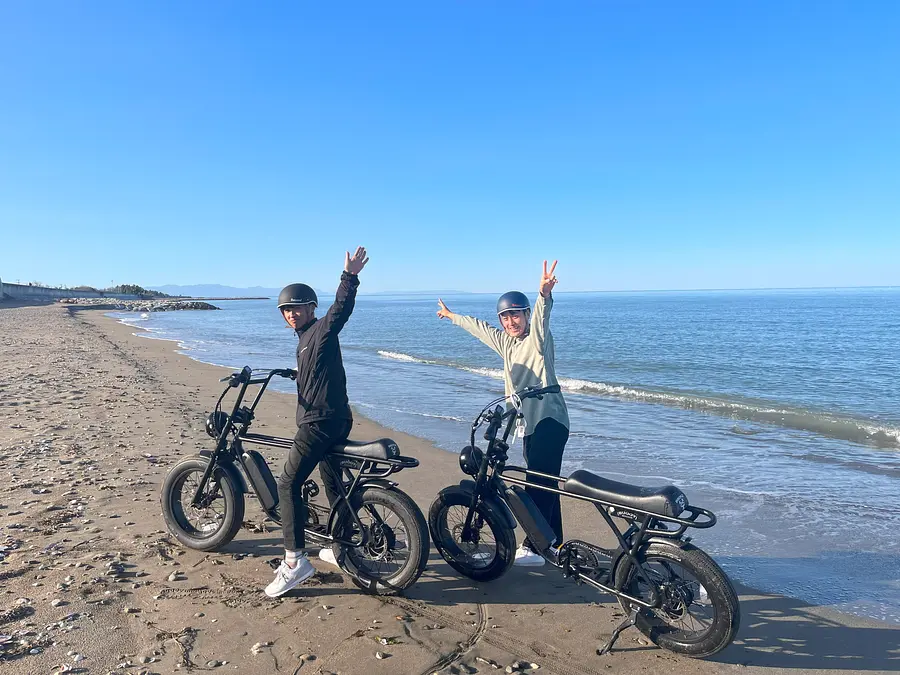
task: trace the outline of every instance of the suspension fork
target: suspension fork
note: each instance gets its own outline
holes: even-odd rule
[[[237,411],[241,404],[250,381],[245,381],[241,386],[240,392],[236,398],[231,412],[226,423],[218,436],[215,449],[203,474],[191,502],[191,507],[198,508],[207,483],[212,475],[220,455],[225,449],[227,445],[227,437],[232,428],[232,421]]]
[[[490,440],[476,480],[476,484],[462,532],[462,540],[465,542],[474,537],[471,528],[476,512],[477,503],[487,483],[491,483],[487,489],[495,489],[494,483],[498,473],[502,473],[506,459],[506,454],[497,462],[490,480],[487,476],[491,458],[497,441],[496,435],[502,423],[503,416],[494,420],[489,428]],[[516,419],[518,415],[510,415],[502,438],[505,453],[508,448],[506,442]],[[502,490],[496,490],[498,498],[505,502]],[[494,414],[501,414],[498,406]],[[471,443],[474,447],[474,431]]]
[[[225,438],[220,438],[215,450],[212,454],[209,460],[192,499],[190,505],[195,508],[200,508],[206,486],[214,471],[217,465],[217,461],[227,442]],[[223,433],[227,433],[227,428]]]
[[[482,492],[485,488],[486,478],[489,463],[488,459],[489,455],[486,453],[475,482],[475,488],[472,494],[471,500],[463,528],[462,535],[462,541],[467,542],[474,538],[474,534],[472,530],[472,523],[477,512],[476,508]],[[490,450],[493,443],[491,443],[488,449]]]

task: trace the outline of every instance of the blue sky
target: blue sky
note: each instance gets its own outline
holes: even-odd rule
[[[892,2],[594,2],[293,3],[201,2],[7,2],[0,7],[0,279],[75,285],[216,283],[275,287],[300,279],[324,288],[335,284],[345,248],[365,243],[373,259],[363,276],[366,290],[449,288],[491,291],[536,287],[543,258],[559,258],[560,290],[588,290],[900,285],[900,3]]]

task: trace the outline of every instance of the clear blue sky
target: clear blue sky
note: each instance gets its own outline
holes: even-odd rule
[[[364,275],[365,290],[449,288],[492,291],[536,287],[543,258],[559,258],[560,290],[724,288],[900,284],[900,2],[757,1],[419,2],[7,2],[0,4],[0,279],[77,285],[196,283],[276,286],[302,279],[322,288],[335,285],[345,249],[362,242],[373,258]]]

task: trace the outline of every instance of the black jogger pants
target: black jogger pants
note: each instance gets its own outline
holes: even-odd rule
[[[561,469],[562,457],[569,434],[568,428],[553,418],[545,418],[538,423],[532,433],[523,438],[525,466],[534,471],[559,476]],[[549,524],[555,534],[557,547],[563,543],[563,533],[560,502],[560,495],[536,488],[526,488],[526,492],[532,499]],[[556,488],[559,487],[554,481],[527,474],[529,482]]]
[[[330,505],[339,497],[340,472],[333,469],[330,463],[323,460],[330,449],[337,443],[346,439],[352,427],[352,421],[342,419],[308,423],[300,425],[278,481],[279,510],[281,515],[285,550],[302,550],[305,546],[305,526],[307,519],[307,506],[302,497],[302,486],[319,464],[323,486]]]

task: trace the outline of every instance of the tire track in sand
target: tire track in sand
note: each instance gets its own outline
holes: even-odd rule
[[[558,650],[546,643],[536,640],[524,640],[498,629],[487,630],[487,616],[484,606],[479,602],[475,630],[470,633],[472,627],[471,623],[442,610],[399,596],[382,596],[380,600],[400,608],[411,614],[431,620],[469,636],[458,648],[440,659],[427,669],[420,675],[428,675],[447,667],[457,661],[480,642],[496,647],[520,659],[532,659],[547,671],[559,675],[601,675],[601,670],[587,663],[579,662],[569,654],[558,654]]]
[[[477,619],[475,622],[475,629],[465,641],[459,643],[456,649],[449,653],[441,656],[438,660],[422,671],[421,675],[429,675],[449,666],[461,658],[473,648],[484,636],[487,626],[486,612],[482,603],[477,603]],[[407,609],[412,613],[421,613],[420,610]],[[388,598],[390,604],[399,604],[392,601],[397,598]],[[465,626],[465,621],[458,621],[460,626]],[[461,632],[465,634],[466,630],[464,628]],[[442,617],[441,620],[445,623],[447,623]],[[436,611],[435,614],[443,614]]]

